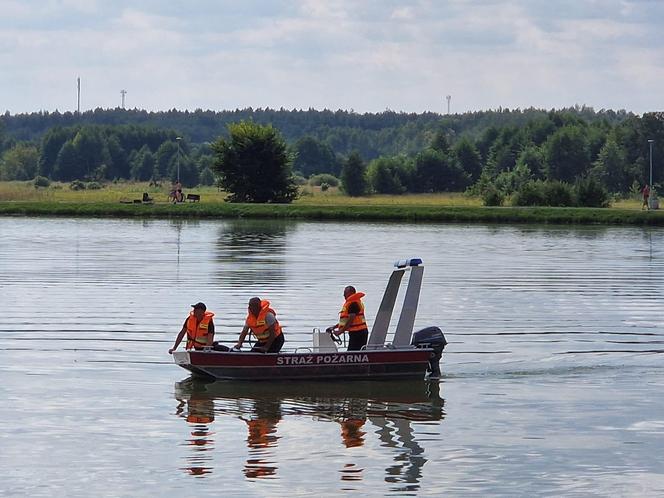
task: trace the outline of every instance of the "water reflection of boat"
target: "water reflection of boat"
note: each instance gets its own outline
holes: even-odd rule
[[[247,426],[247,445],[249,453],[246,460],[244,471],[245,477],[253,479],[275,477],[280,466],[275,453],[281,439],[290,437],[280,432],[279,425],[283,419],[291,417],[306,417],[315,422],[335,422],[339,424],[340,443],[347,448],[362,447],[368,438],[375,434],[383,447],[390,448],[393,453],[392,463],[385,470],[385,481],[406,484],[418,488],[425,462],[424,450],[415,437],[412,424],[425,421],[438,421],[444,418],[444,400],[440,397],[438,381],[422,381],[417,382],[400,380],[352,382],[326,382],[322,390],[320,382],[245,383],[212,381],[191,377],[175,384],[175,397],[179,403],[190,407],[190,412],[184,412],[179,415],[192,423],[188,417],[193,414],[198,416],[203,406],[205,414],[213,413],[213,419],[207,426],[225,416],[243,420]],[[363,468],[347,463],[339,470],[342,480],[362,480]]]
[[[179,402],[176,408],[176,415],[185,419],[191,426],[190,438],[185,443],[193,448],[193,453],[188,459],[188,465],[184,468],[190,475],[203,476],[211,472],[211,466],[206,464],[211,460],[210,452],[214,447],[214,434],[210,427],[215,419],[215,411],[213,399],[206,396],[199,396],[195,387],[186,397],[175,395]]]
[[[446,342],[442,331],[436,327],[429,327],[413,334],[413,327],[418,304],[424,268],[420,259],[411,259],[398,262],[390,277],[365,350],[339,353],[329,334],[314,330],[312,348],[274,354],[210,351],[186,351],[173,353],[175,363],[196,375],[224,380],[265,380],[344,379],[348,380],[424,378],[426,371],[434,378],[440,375],[439,363]],[[407,269],[411,271],[401,312],[392,343],[386,346],[387,332],[402,278]]]

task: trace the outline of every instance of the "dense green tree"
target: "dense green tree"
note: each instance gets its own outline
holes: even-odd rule
[[[198,157],[197,162],[197,166],[200,172],[207,168],[211,170],[215,169],[214,168],[214,156],[212,155],[202,155]]]
[[[414,169],[413,190],[416,192],[425,192],[460,191],[465,189],[469,184],[470,176],[461,167],[456,159],[453,155],[448,156],[434,149],[427,149],[417,155],[414,162]]]
[[[444,130],[439,130],[434,133],[431,143],[430,148],[440,153],[445,155],[450,152],[450,146],[447,134]]]
[[[538,146],[544,143],[548,138],[552,134],[557,130],[556,126],[548,115],[545,117],[538,117],[528,122],[526,126],[528,136],[533,143]]]
[[[52,174],[54,179],[64,181],[69,181],[84,178],[85,172],[81,167],[76,148],[73,144],[73,140],[67,140],[62,146],[57,156]]]
[[[210,168],[206,167],[200,172],[199,179],[199,185],[210,186],[214,185],[216,180],[215,176],[213,172]]]
[[[517,159],[516,168],[522,167],[520,168],[526,167],[536,179],[543,179],[545,174],[544,169],[545,160],[543,151],[540,147],[533,145],[527,145],[520,153]]]
[[[170,141],[163,142],[158,148],[156,152],[156,174],[158,178],[167,177],[170,165],[178,153],[178,146],[176,141]]]
[[[624,152],[616,141],[614,137],[610,137],[604,144],[590,172],[590,177],[594,180],[599,182],[611,192],[627,192],[635,179],[639,177],[638,170],[627,165]]]
[[[78,162],[78,167],[83,173],[82,178],[91,178],[94,171],[101,165],[108,165],[111,161],[109,152],[105,140],[98,127],[83,127],[75,135],[72,142],[75,148]]]
[[[476,147],[468,138],[464,137],[455,144],[453,150],[458,162],[461,167],[469,176],[471,182],[478,180],[482,170],[482,164],[481,157]]]
[[[498,174],[493,183],[497,190],[506,195],[509,195],[518,190],[526,183],[533,179],[532,173],[528,165],[522,162],[517,164],[513,170],[504,171]]]
[[[545,163],[546,175],[549,180],[558,180],[566,182],[573,182],[575,178],[584,174],[590,166],[589,154],[586,139],[582,128],[578,126],[566,126],[556,131],[547,141],[544,146],[545,154]]]
[[[71,129],[66,129],[59,127],[54,127],[46,132],[42,141],[41,152],[39,164],[39,175],[47,177],[51,177],[53,173],[58,156],[64,144],[73,137],[73,133]]]
[[[294,169],[306,177],[319,173],[328,173],[337,176],[340,171],[340,164],[335,154],[330,146],[310,136],[306,136],[297,141],[294,147],[295,157],[293,164]]]
[[[153,178],[155,174],[155,169],[156,163],[155,158],[149,147],[145,144],[134,157],[131,168],[131,178],[138,181],[147,181]]]
[[[188,187],[193,187],[199,184],[200,180],[199,175],[199,170],[196,162],[189,155],[181,155],[179,159],[179,179],[183,186]],[[172,158],[168,173],[168,178],[174,182],[178,179],[178,159],[176,155]]]
[[[500,134],[500,130],[495,126],[491,126],[484,130],[476,145],[481,156],[483,161],[486,163],[487,159],[488,160],[490,148],[497,139]]]
[[[381,157],[371,161],[367,168],[367,177],[369,185],[374,192],[381,194],[401,194],[405,192],[409,183],[408,177],[411,173],[407,168],[405,157]]]
[[[518,206],[540,206],[563,207],[568,207],[576,205],[576,199],[573,187],[568,183],[555,180],[551,181],[533,180],[524,183],[515,193],[512,198],[513,205]]]
[[[609,194],[605,187],[598,181],[589,176],[577,179],[574,186],[574,194],[577,206],[592,207],[609,207]]]
[[[341,185],[344,192],[348,195],[354,197],[365,195],[367,192],[366,166],[358,152],[352,152],[344,162],[341,172]]]
[[[582,128],[585,132],[585,137],[587,145],[588,155],[589,161],[591,164],[596,161],[602,148],[611,132],[611,128],[605,127],[603,123],[596,123],[592,126],[588,126],[584,123]]]
[[[36,146],[25,143],[20,143],[4,152],[0,158],[0,180],[29,180],[34,178],[37,174],[38,170],[39,152]]]
[[[123,148],[117,136],[113,135],[108,138],[107,143],[107,148],[110,159],[110,166],[107,172],[107,179],[124,178],[130,178],[130,171],[131,165],[126,152]]]
[[[263,203],[268,202],[289,203],[297,197],[297,187],[292,176],[291,159],[285,142],[279,132],[271,126],[245,121],[228,125],[229,138],[218,138],[212,147],[216,155],[215,169],[219,176],[220,184],[230,194],[229,201],[234,202],[254,202]]]
[[[5,116],[0,116],[0,153],[2,153],[7,147],[5,146],[6,138],[6,128],[5,119],[4,121]]]

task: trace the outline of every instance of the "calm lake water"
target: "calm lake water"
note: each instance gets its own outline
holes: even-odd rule
[[[655,228],[571,227],[228,221],[162,221],[14,218],[0,218],[0,399],[0,496],[662,496],[664,487],[664,230]],[[438,324],[448,338],[441,383],[206,383],[192,380],[186,371],[175,366],[167,352],[193,302],[204,301],[216,315],[217,338],[230,345],[241,329],[248,298],[257,295],[271,301],[285,327],[288,347],[309,345],[311,328],[333,325],[342,301],[342,288],[350,282],[367,294],[365,302],[371,323],[395,259],[418,256],[425,261],[425,275],[416,328]]]

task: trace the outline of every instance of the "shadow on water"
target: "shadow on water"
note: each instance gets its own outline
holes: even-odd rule
[[[284,262],[287,249],[287,235],[296,229],[296,223],[280,220],[233,220],[224,224],[220,230],[217,240],[215,258],[220,265],[217,274],[218,278],[226,284],[240,282],[244,285],[251,284],[263,284],[270,281],[275,282],[283,282],[286,277]]]
[[[283,419],[293,417],[309,419],[315,423],[335,422],[339,424],[340,443],[346,448],[362,447],[372,438],[393,454],[392,464],[385,468],[385,482],[398,486],[399,491],[418,491],[426,459],[424,449],[415,436],[412,423],[438,421],[445,419],[444,403],[438,382],[408,381],[333,383],[324,382],[270,383],[214,382],[190,377],[175,384],[175,398],[178,402],[176,414],[190,424],[193,438],[186,442],[193,448],[185,470],[192,475],[203,476],[213,472],[213,458],[206,453],[214,448],[213,425],[216,417],[233,417],[246,422],[248,454],[244,469],[245,476],[250,479],[278,478],[279,463],[276,459],[276,450],[281,440],[287,441],[290,435],[279,432],[279,424]],[[363,469],[354,463],[346,463],[338,470],[341,481],[359,481],[363,479]]]
[[[535,235],[548,239],[557,239],[566,240],[570,238],[577,239],[593,240],[604,237],[610,230],[609,226],[599,225],[575,225],[567,226],[563,225],[557,226],[533,224],[523,225],[509,226],[510,229],[523,236],[529,237]]]

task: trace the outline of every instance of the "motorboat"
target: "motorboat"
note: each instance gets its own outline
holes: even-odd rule
[[[312,347],[298,348],[292,352],[266,353],[235,351],[191,350],[173,353],[174,363],[198,376],[224,380],[356,380],[426,378],[435,378],[441,376],[439,364],[443,350],[447,342],[440,328],[433,326],[412,333],[418,305],[424,270],[423,262],[419,257],[397,261],[390,276],[366,346],[361,351],[339,351],[332,335],[319,329],[312,329]],[[391,343],[386,343],[387,334],[401,283],[406,272],[410,274],[395,332]]]

